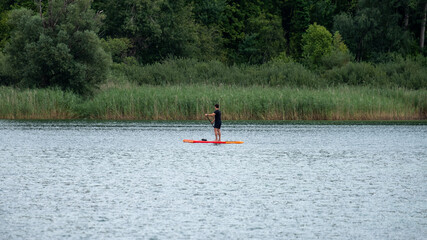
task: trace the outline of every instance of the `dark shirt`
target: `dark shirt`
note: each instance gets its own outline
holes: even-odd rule
[[[215,124],[219,124],[223,123],[221,121],[221,112],[218,110],[216,110],[214,111],[215,115]]]

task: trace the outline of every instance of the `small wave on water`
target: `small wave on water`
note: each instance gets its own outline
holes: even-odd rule
[[[427,155],[427,126],[387,125],[273,125],[223,124],[223,139],[245,141],[240,145],[184,144],[181,139],[214,139],[212,127],[199,123],[54,121],[0,121],[0,239],[60,239],[64,238],[127,239],[385,239],[423,239],[427,234],[427,193],[425,188]]]

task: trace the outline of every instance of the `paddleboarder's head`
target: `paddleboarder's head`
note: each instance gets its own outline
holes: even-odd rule
[[[219,108],[219,104],[215,104],[215,106],[214,104],[215,108]]]

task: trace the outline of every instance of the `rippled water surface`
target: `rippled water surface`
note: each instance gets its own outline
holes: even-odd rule
[[[213,132],[208,123],[118,122],[86,122],[0,121],[0,239],[318,239],[427,239],[427,126],[353,125],[291,125],[223,124],[223,139],[245,141],[243,145],[183,144],[182,139],[212,139]]]

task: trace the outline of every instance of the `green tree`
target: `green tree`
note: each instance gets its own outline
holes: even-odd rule
[[[192,0],[193,6],[193,15],[197,25],[197,32],[198,40],[197,42],[198,54],[193,57],[202,60],[220,60],[224,62],[226,61],[226,53],[224,45],[223,33],[221,29],[221,24],[225,18],[226,0]]]
[[[306,62],[311,67],[319,67],[323,68],[330,69],[334,67],[340,67],[350,62],[350,55],[347,47],[343,41],[341,36],[339,32],[335,32],[333,36],[325,27],[324,27],[315,23],[311,25],[303,35],[303,56]]]
[[[420,36],[420,48],[422,49],[424,48],[425,40],[425,33],[427,17],[427,2],[424,3],[424,8],[421,4],[422,13],[421,14],[421,19]]]
[[[227,50],[228,58],[230,62],[236,62],[237,58],[239,45],[245,37],[244,29],[245,27],[245,17],[244,13],[240,9],[240,3],[233,1],[227,1],[226,7],[224,11],[224,17],[222,22],[220,26],[224,41],[224,46]]]
[[[101,39],[102,44],[105,51],[111,54],[112,58],[113,61],[117,63],[128,62],[133,62],[136,60],[132,57],[128,56],[129,51],[132,47],[131,41],[127,38],[109,38],[105,39]]]
[[[372,46],[375,40],[373,39],[377,39],[381,36],[376,36],[378,26],[378,22],[376,18],[380,15],[379,11],[375,9],[364,9],[359,11],[355,17],[353,17],[347,13],[343,13],[335,17],[334,22],[334,29],[338,31],[342,34],[344,40],[348,45],[351,51],[356,54],[356,60],[361,61],[365,59],[370,57],[369,55],[375,46]]]
[[[280,17],[272,14],[261,13],[259,16],[249,18],[247,24],[245,37],[239,45],[239,54],[243,59],[240,61],[255,64],[259,64],[267,62],[280,54],[280,52],[284,50],[285,41],[283,32],[281,25]]]
[[[332,2],[335,7],[334,6],[335,11],[334,15],[337,15],[342,13],[346,13],[351,15],[355,13],[356,12],[359,0],[332,0]]]
[[[332,0],[324,0],[322,1],[312,1],[310,8],[310,22],[319,24],[327,28],[328,29],[332,29],[333,25],[333,17],[334,17],[337,6],[337,5],[332,2]]]
[[[8,25],[7,22],[8,11],[0,11],[0,48],[0,52],[3,47],[4,47],[6,42],[9,37],[9,34],[10,30]]]
[[[310,23],[310,8],[311,2],[306,0],[284,0],[280,5],[282,20],[282,25],[284,32],[287,45],[287,51],[293,58],[298,59],[301,57],[302,50],[302,46],[301,42],[303,33],[306,31]]]
[[[166,3],[162,4],[160,17],[160,21],[162,34],[158,40],[159,45],[155,45],[151,48],[146,50],[155,50],[154,54],[158,54],[163,58],[170,56],[191,57],[199,55],[201,50],[197,46],[199,42],[197,32],[198,26],[195,22],[192,12],[192,6],[185,0],[171,0]]]
[[[11,37],[5,49],[9,64],[14,73],[14,78],[18,80],[20,85],[28,87],[59,87],[65,90],[70,90],[82,94],[89,94],[93,91],[94,87],[105,79],[108,69],[110,58],[101,47],[101,43],[96,33],[99,29],[100,17],[90,7],[91,0],[77,0],[73,1],[59,0],[50,2],[44,10],[41,5],[39,14],[25,8],[12,10],[9,21],[11,25]]]
[[[10,36],[10,29],[7,23],[8,21],[8,15],[10,10],[15,9],[22,7],[23,7],[34,10],[36,9],[36,5],[33,0],[4,0],[0,1],[0,50],[4,47],[7,40]]]
[[[203,51],[199,47],[202,41],[200,41],[200,34],[204,37],[203,41],[206,42],[208,35],[206,31],[200,30],[200,26],[196,22],[193,15],[191,2],[186,0],[125,0],[121,1],[109,0],[102,1],[98,0],[94,3],[97,10],[102,11],[106,14],[105,26],[103,30],[108,37],[117,38],[126,38],[130,39],[133,47],[129,54],[136,57],[141,63],[150,63],[162,60],[172,56],[179,57],[192,57],[197,56]]]
[[[274,1],[245,0],[243,1],[228,1],[224,14],[225,16],[221,25],[224,41],[224,45],[228,53],[229,62],[247,63],[256,64],[263,63],[278,55],[284,48],[285,42],[283,30],[281,23],[280,13],[277,8],[274,8]]]
[[[315,24],[309,26],[306,32],[302,35],[303,53],[303,57],[313,64],[317,65],[320,63],[321,57],[328,54],[332,51],[333,47],[333,40],[332,35],[325,27]]]
[[[334,19],[334,29],[338,31],[342,34],[344,41],[348,44],[350,51],[355,53],[357,61],[366,60],[375,61],[391,52],[397,52],[403,55],[408,55],[415,54],[417,47],[417,42],[415,37],[418,32],[422,9],[416,7],[420,5],[417,0],[402,1],[396,0],[359,0],[358,9],[354,15],[347,13],[338,14]],[[416,31],[412,28],[416,24]],[[415,17],[411,18],[412,14]]]
[[[193,0],[194,7],[193,9],[193,13],[196,21],[201,24],[207,26],[217,25],[223,20],[224,16],[224,12],[226,8],[226,0]]]

